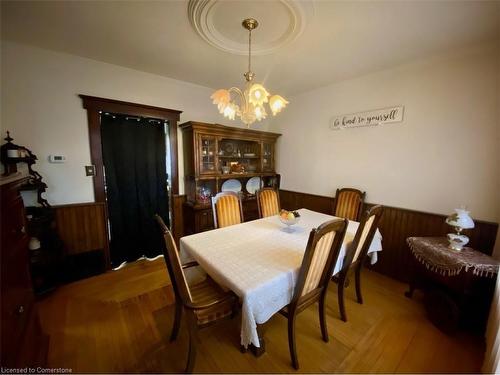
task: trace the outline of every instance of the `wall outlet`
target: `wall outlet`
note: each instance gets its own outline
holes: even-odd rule
[[[94,165],[88,165],[90,166],[85,166],[85,170],[86,176],[95,176],[96,174],[96,170]]]

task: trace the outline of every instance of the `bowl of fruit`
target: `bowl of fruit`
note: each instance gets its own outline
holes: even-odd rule
[[[282,209],[279,216],[280,220],[283,224],[286,224],[288,228],[298,222],[300,218],[300,215],[298,211],[290,211],[284,210]]]

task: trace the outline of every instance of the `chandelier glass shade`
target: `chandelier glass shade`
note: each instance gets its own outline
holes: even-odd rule
[[[249,31],[249,51],[248,70],[244,75],[246,82],[246,87],[242,90],[236,87],[232,87],[228,89],[217,89],[211,96],[213,104],[217,105],[219,112],[229,119],[234,121],[237,116],[248,127],[256,121],[260,121],[266,118],[268,114],[265,104],[267,104],[273,116],[279,113],[289,102],[280,95],[271,95],[263,85],[258,83],[253,83],[253,79],[255,75],[251,70],[251,32],[258,26],[258,22],[254,19],[250,18],[242,21],[242,26]]]

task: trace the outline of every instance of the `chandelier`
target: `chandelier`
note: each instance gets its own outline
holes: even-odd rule
[[[244,91],[236,87],[232,87],[229,89],[217,89],[211,96],[213,103],[217,105],[219,112],[229,119],[234,120],[236,116],[240,117],[242,122],[248,127],[254,122],[267,118],[267,112],[264,104],[267,103],[273,115],[279,113],[289,102],[279,95],[271,95],[262,84],[253,83],[253,79],[255,75],[251,70],[251,34],[253,29],[257,28],[258,24],[257,20],[250,18],[243,20],[242,25],[249,33],[249,43],[248,70],[244,75],[246,81],[246,85]]]

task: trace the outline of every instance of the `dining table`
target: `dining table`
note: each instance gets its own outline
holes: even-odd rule
[[[256,355],[262,354],[265,348],[261,326],[291,301],[310,232],[323,223],[338,218],[333,216],[303,208],[298,210],[300,221],[289,228],[281,222],[278,215],[182,237],[180,241],[180,257],[185,261],[194,259],[209,276],[223,287],[231,290],[241,299],[241,341],[242,349],[252,345]],[[332,276],[341,270],[346,251],[354,239],[359,223],[355,221],[349,221],[346,233],[337,262],[332,272]],[[382,236],[377,228],[368,252],[371,264],[377,262],[378,254],[382,249]]]

